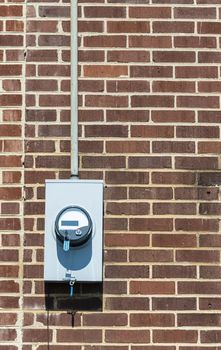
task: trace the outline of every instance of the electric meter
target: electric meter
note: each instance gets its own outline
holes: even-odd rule
[[[64,251],[68,251],[70,247],[73,247],[81,245],[88,241],[91,236],[92,232],[92,221],[90,216],[86,210],[80,207],[76,206],[68,206],[60,211],[57,216],[55,222],[55,232],[58,238],[62,242]]]
[[[44,277],[45,281],[67,281],[90,282],[101,282],[103,277],[103,181],[99,180],[81,180],[77,179],[71,180],[52,180],[46,180],[46,199],[45,222]]]

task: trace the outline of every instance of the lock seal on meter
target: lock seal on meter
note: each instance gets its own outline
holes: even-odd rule
[[[74,247],[82,245],[87,242],[90,238],[92,234],[92,229],[93,227],[91,218],[87,211],[81,207],[77,206],[68,206],[61,210],[57,215],[55,222],[55,232],[58,239],[63,243],[69,241],[71,247]]]

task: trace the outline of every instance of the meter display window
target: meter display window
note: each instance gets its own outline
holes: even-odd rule
[[[58,214],[56,218],[55,225],[55,232],[59,240],[64,243],[64,247],[67,246],[71,246],[72,247],[81,245],[88,241],[91,236],[92,232],[92,221],[90,216],[86,210],[80,207],[74,206],[70,206],[61,210]]]

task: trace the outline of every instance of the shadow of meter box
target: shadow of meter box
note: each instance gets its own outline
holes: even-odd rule
[[[45,281],[66,281],[91,282],[102,282],[103,260],[103,181],[97,180],[46,180],[45,246],[44,277]]]

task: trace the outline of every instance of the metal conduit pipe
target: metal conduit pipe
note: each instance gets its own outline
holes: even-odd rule
[[[77,0],[71,0],[71,63],[70,61],[71,67],[71,177],[78,177],[78,4]]]

